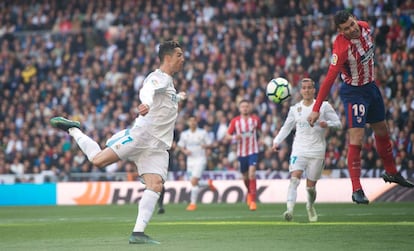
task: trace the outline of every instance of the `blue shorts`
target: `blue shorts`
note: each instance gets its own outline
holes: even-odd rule
[[[385,119],[385,107],[383,99],[380,91],[374,82],[361,86],[354,86],[343,83],[340,88],[339,94],[344,106],[346,121],[348,128],[364,128],[366,123],[374,123],[386,120]]]
[[[240,165],[240,169],[241,173],[246,173],[249,169],[250,166],[256,166],[258,158],[258,154],[253,154],[243,157],[238,157],[238,158]]]

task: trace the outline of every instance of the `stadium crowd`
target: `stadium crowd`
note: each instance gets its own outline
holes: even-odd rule
[[[357,1],[331,1],[275,0],[271,1],[197,0],[162,1],[116,0],[93,1],[81,0],[3,0],[0,7],[0,174],[54,173],[62,181],[69,180],[72,173],[132,172],[136,169],[131,162],[120,162],[101,170],[91,165],[67,135],[52,128],[48,120],[54,116],[63,116],[80,121],[87,133],[95,139],[106,139],[115,132],[132,124],[137,115],[138,93],[144,78],[157,64],[156,46],[161,40],[176,39],[184,46],[186,61],[184,71],[176,76],[176,90],[187,92],[188,98],[181,106],[176,126],[175,143],[186,126],[187,119],[191,114],[197,117],[199,126],[206,128],[214,141],[215,147],[208,150],[208,170],[238,170],[234,146],[222,142],[230,120],[237,115],[237,103],[245,97],[254,103],[255,112],[262,120],[260,153],[258,170],[287,170],[292,134],[281,151],[275,153],[271,151],[272,140],[280,128],[287,114],[290,102],[279,105],[270,103],[265,95],[264,87],[270,79],[280,76],[287,78],[293,86],[292,104],[298,100],[297,86],[302,77],[310,77],[319,85],[324,77],[330,62],[331,42],[336,31],[332,16],[337,10],[348,9],[360,19],[368,21],[376,38],[377,83],[383,91],[397,166],[401,170],[406,170],[409,178],[414,177],[414,1],[373,0]],[[326,169],[346,169],[347,134],[345,130],[329,131],[326,159]],[[374,148],[372,131],[367,127],[363,156],[363,169],[381,172],[383,168]],[[170,151],[171,160],[170,171],[185,170],[185,156],[174,147]],[[339,77],[329,100],[343,120],[344,115],[338,95]]]

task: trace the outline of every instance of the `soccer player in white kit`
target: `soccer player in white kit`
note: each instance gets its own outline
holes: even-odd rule
[[[290,222],[293,218],[293,212],[296,201],[297,193],[297,188],[304,171],[306,174],[307,182],[306,180],[307,200],[306,206],[309,222],[316,222],[318,218],[314,205],[316,197],[316,191],[315,187],[317,182],[320,178],[324,167],[324,161],[326,150],[325,132],[328,127],[332,128],[341,129],[341,124],[340,119],[332,107],[327,101],[323,102],[320,112],[320,118],[314,127],[309,126],[307,119],[312,110],[314,104],[315,88],[314,81],[309,78],[304,78],[301,82],[301,87],[300,92],[302,99],[300,102],[290,107],[287,117],[279,132],[274,139],[272,149],[277,152],[282,142],[290,133],[295,126],[296,132],[292,147],[289,170],[291,175],[287,198],[287,210],[284,214],[285,219]]]
[[[178,114],[178,102],[187,96],[184,92],[177,93],[173,81],[173,75],[182,70],[184,62],[184,55],[180,44],[174,41],[166,41],[159,45],[158,55],[161,66],[146,77],[139,95],[141,103],[138,107],[139,115],[131,128],[120,131],[111,137],[107,142],[107,147],[102,150],[99,144],[80,130],[81,126],[79,122],[66,119],[62,117],[55,117],[50,120],[51,125],[67,132],[72,136],[80,148],[87,156],[89,161],[95,166],[103,167],[120,160],[130,160],[135,162],[142,180],[146,187],[138,206],[138,214],[133,231],[129,238],[129,244],[161,244],[143,233],[151,218],[164,183],[167,177],[169,155],[167,151],[172,145],[175,122]]]
[[[201,128],[198,128],[196,119],[194,116],[190,116],[188,120],[188,124],[189,128],[181,133],[179,140],[177,144],[179,148],[186,156],[187,172],[191,182],[190,204],[186,208],[187,211],[195,211],[197,208],[197,198],[201,187],[209,187],[213,192],[215,188],[211,179],[205,180],[200,180],[203,172],[206,168],[207,163],[207,159],[205,149],[211,146],[212,141],[207,132],[207,131]]]

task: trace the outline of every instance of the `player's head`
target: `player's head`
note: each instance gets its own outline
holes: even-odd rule
[[[195,116],[193,115],[191,115],[188,119],[187,124],[188,122],[189,129],[193,130],[197,128],[197,120]]]
[[[181,46],[178,42],[174,41],[165,41],[159,45],[158,56],[160,60],[161,65],[167,67],[170,72],[168,73],[174,73],[179,71],[182,69],[184,61],[184,55]]]
[[[301,97],[302,95],[303,100],[307,100],[309,101],[314,99],[315,93],[316,92],[315,85],[314,81],[310,78],[305,78],[301,80],[300,87],[301,87],[300,91]]]
[[[246,99],[244,99],[239,102],[239,110],[240,114],[245,116],[250,114],[251,109],[250,105],[250,101]]]
[[[343,34],[346,38],[351,39],[356,39],[360,37],[361,31],[356,19],[351,13],[345,10],[341,10],[336,13],[334,19],[335,24],[339,32]]]

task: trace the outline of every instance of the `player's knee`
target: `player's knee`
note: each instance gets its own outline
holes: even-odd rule
[[[119,160],[119,158],[112,149],[108,148],[98,153],[92,158],[91,163],[95,166],[102,168],[113,163],[114,163]]]
[[[149,186],[147,186],[147,189],[151,190],[157,193],[161,193],[162,191],[163,186],[162,182],[158,183],[153,183]]]
[[[98,155],[94,157],[91,162],[94,166],[96,166],[100,168],[102,168],[106,166],[111,164],[112,162],[111,161],[101,157],[101,156]]]
[[[296,177],[291,177],[290,179],[290,183],[293,187],[297,188],[298,187],[300,183],[300,179]]]
[[[192,186],[197,186],[199,183],[199,179],[195,178],[191,179],[191,182]]]
[[[103,168],[105,165],[105,163],[98,158],[94,158],[91,162],[94,166],[96,166],[100,168]]]

